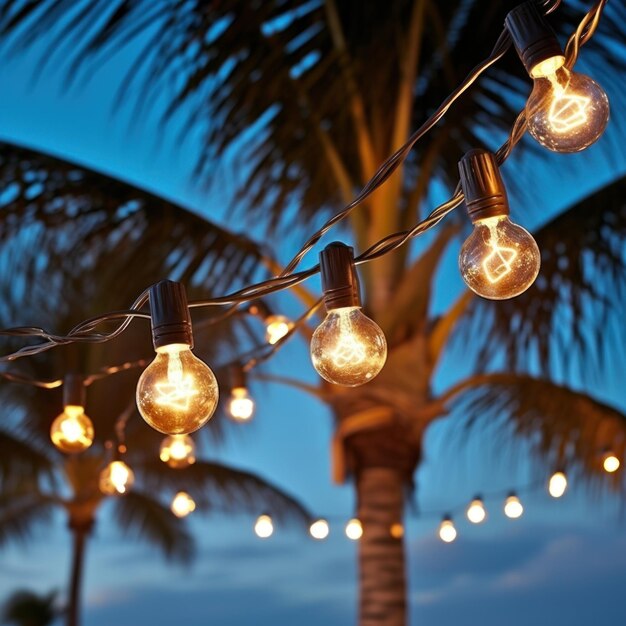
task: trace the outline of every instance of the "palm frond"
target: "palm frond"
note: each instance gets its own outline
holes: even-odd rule
[[[10,541],[24,542],[30,539],[37,525],[50,521],[53,511],[57,504],[54,500],[39,491],[36,483],[28,482],[24,482],[11,485],[11,491],[3,490],[0,494],[0,546]]]
[[[29,442],[11,432],[4,430],[0,430],[0,486],[10,485],[17,480],[36,481],[41,475],[50,476],[53,470],[53,463],[40,446],[33,442]]]
[[[1,620],[5,623],[10,623],[35,626],[46,626],[52,622],[58,616],[59,612],[56,606],[56,600],[58,593],[54,591],[46,595],[41,595],[28,590],[19,590],[12,593],[6,601],[3,607]]]

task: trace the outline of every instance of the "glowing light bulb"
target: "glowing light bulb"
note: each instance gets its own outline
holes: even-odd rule
[[[354,541],[358,540],[362,537],[363,533],[362,525],[359,519],[353,517],[347,524],[345,528],[345,533],[348,538]]]
[[[106,495],[122,495],[128,492],[134,483],[134,474],[130,467],[122,461],[116,460],[108,464],[102,471],[99,478],[99,487],[101,492]]]
[[[286,316],[273,314],[265,318],[266,330],[266,339],[270,345],[274,345],[291,330],[292,324]]]
[[[564,65],[564,56],[556,56],[547,59],[533,67],[530,73],[534,80],[534,85],[526,107],[529,133],[541,144],[551,150],[558,152],[576,152],[584,149],[596,141],[605,130],[609,117],[609,103],[606,94],[596,82],[587,76],[570,71]]]
[[[507,497],[504,507],[504,512],[506,516],[512,519],[516,519],[521,517],[524,510],[522,505],[519,499],[516,495],[512,494]]]
[[[213,415],[217,405],[219,393],[216,379],[210,368],[193,354],[188,344],[171,344],[156,348],[157,356],[141,375],[137,387],[136,398],[139,411],[146,422],[157,431],[167,434],[187,434],[195,431],[204,425]]]
[[[450,517],[445,517],[442,521],[439,528],[439,535],[440,539],[446,543],[452,543],[457,537],[457,532],[453,522]]]
[[[325,380],[335,384],[352,387],[361,385],[373,379],[380,371],[385,363],[387,355],[387,346],[384,334],[377,324],[363,314],[358,306],[330,309],[325,319],[314,332],[311,344],[311,356],[314,367]]]
[[[510,221],[506,215],[477,220],[474,224],[474,230],[462,246],[459,258],[459,266],[463,279],[469,288],[480,296],[490,299],[499,300],[515,297],[527,290],[537,277],[540,267],[540,252],[534,239],[528,231]]]
[[[310,534],[313,538],[318,540],[322,540],[328,537],[329,533],[329,526],[327,521],[323,519],[320,519],[313,522],[310,526],[309,530]]]
[[[390,530],[390,534],[393,538],[397,539],[401,539],[404,535],[404,528],[403,524],[399,523],[395,523],[391,525]]]
[[[271,537],[273,533],[274,529],[272,520],[269,515],[260,515],[256,521],[254,528],[256,535],[260,538],[265,539]]]
[[[50,431],[50,436],[53,444],[60,450],[66,453],[78,453],[84,451],[92,445],[94,437],[94,429],[91,419],[85,414],[83,406],[66,405],[63,412],[53,421]]]
[[[171,467],[177,469],[183,468],[193,464],[196,460],[195,453],[195,445],[192,438],[187,435],[171,435],[164,438],[160,447],[160,459]]]
[[[246,387],[234,387],[231,392],[231,397],[228,404],[228,410],[231,416],[234,420],[243,422],[248,421],[253,417],[255,406],[254,402],[249,395]]]
[[[473,499],[468,508],[466,514],[469,521],[474,524],[478,524],[484,521],[487,515],[483,502],[481,498]]]
[[[555,498],[559,498],[564,495],[567,488],[567,480],[566,476],[563,472],[559,471],[553,474],[550,478],[548,485],[548,490],[550,495]]]
[[[611,451],[605,454],[603,461],[603,466],[604,470],[608,473],[614,473],[619,469],[620,465],[620,461]]]
[[[173,514],[179,518],[183,518],[187,516],[196,509],[196,504],[192,497],[187,493],[182,491],[175,494],[170,507]]]

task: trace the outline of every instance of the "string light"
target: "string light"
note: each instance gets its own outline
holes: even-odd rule
[[[272,520],[270,516],[266,514],[263,514],[258,517],[255,524],[254,529],[255,532],[258,537],[264,539],[271,537],[273,533],[274,529]]]
[[[91,446],[95,435],[92,420],[84,413],[85,397],[85,390],[83,378],[77,375],[71,374],[65,377],[63,385],[64,395],[64,411],[52,422],[50,430],[50,438],[55,447],[63,452],[71,454],[83,452]]]
[[[181,469],[190,466],[196,462],[195,449],[195,444],[192,438],[187,435],[171,435],[164,438],[160,447],[160,459],[169,466],[175,469]]]
[[[619,458],[614,455],[614,453],[609,451],[605,453],[603,460],[603,466],[604,470],[608,473],[612,473],[616,472],[619,468],[621,464]]]
[[[397,539],[401,539],[404,535],[404,528],[403,524],[399,523],[395,523],[391,525],[390,530],[390,534],[393,538]]]
[[[134,482],[134,474],[131,468],[124,462],[120,460],[114,460],[105,467],[100,474],[99,481],[99,489],[105,495],[124,495],[130,490]]]
[[[150,288],[150,302],[153,342],[157,355],[153,362],[144,370],[138,382],[136,396],[138,409],[145,421],[157,431],[167,434],[187,434],[200,428],[212,417],[217,405],[219,393],[216,378],[208,366],[192,354],[193,339],[189,311],[184,287],[180,283],[162,281]]]
[[[361,385],[373,379],[380,371],[385,363],[387,355],[387,344],[382,330],[370,319],[362,313],[357,278],[354,267],[353,249],[339,242],[327,245],[320,255],[320,263],[327,316],[314,332],[311,342],[311,356],[314,367],[325,380],[335,384],[352,387]]]
[[[362,525],[359,519],[353,518],[346,524],[345,531],[346,536],[351,540],[356,541],[360,539],[363,534],[363,530]]]
[[[468,519],[471,523],[476,524],[482,523],[486,519],[487,515],[483,501],[480,497],[475,497],[472,501],[469,506],[466,513]]]
[[[176,493],[171,504],[171,510],[174,515],[179,518],[185,518],[196,509],[196,504],[192,497],[187,492],[181,491]]]
[[[521,517],[524,511],[523,506],[519,498],[515,493],[511,493],[506,499],[504,507],[504,511],[505,515],[511,519],[517,519]]]
[[[563,496],[567,489],[567,479],[565,473],[561,471],[556,471],[550,478],[548,486],[548,490],[550,495],[555,498],[559,498]]]
[[[231,367],[231,395],[228,404],[228,411],[233,420],[241,422],[246,422],[252,419],[256,405],[250,396],[247,388],[245,370],[239,365]]]
[[[324,519],[318,519],[311,524],[309,530],[311,537],[318,540],[322,540],[327,538],[330,531],[328,522]]]
[[[270,345],[274,345],[281,339],[288,334],[293,325],[287,317],[283,315],[274,314],[269,316],[266,320],[266,339]]]
[[[449,516],[445,516],[440,524],[438,533],[441,540],[446,543],[452,543],[457,537],[457,532],[451,517]]]

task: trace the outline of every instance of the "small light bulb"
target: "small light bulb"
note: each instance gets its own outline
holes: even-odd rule
[[[320,519],[313,522],[310,526],[309,530],[310,534],[313,538],[318,540],[322,540],[328,537],[329,533],[329,526],[327,521],[323,519]]]
[[[453,522],[450,517],[445,517],[442,521],[439,528],[439,535],[440,539],[446,543],[452,543],[457,537],[457,532]]]
[[[608,473],[614,473],[619,469],[620,465],[620,460],[611,452],[609,452],[604,455],[603,464],[604,470]]]
[[[373,379],[380,371],[385,363],[387,355],[387,346],[384,334],[377,324],[363,314],[359,306],[331,309],[324,320],[315,331],[311,343],[311,356],[314,367],[325,380],[335,384],[352,387],[359,386]]]
[[[187,516],[196,509],[196,504],[192,497],[187,493],[182,491],[175,494],[170,507],[173,514],[179,518],[183,518]]]
[[[506,215],[478,219],[474,224],[474,229],[463,245],[459,257],[459,267],[464,281],[472,291],[485,298],[497,300],[512,298],[526,291],[533,283],[540,269],[540,253],[537,245],[531,234],[523,228],[513,223]]]
[[[130,467],[125,462],[117,460],[110,463],[104,468],[100,474],[99,481],[99,487],[101,492],[106,495],[122,495],[128,492],[132,486],[134,481],[134,474]]]
[[[391,525],[390,530],[390,534],[393,538],[398,539],[399,539],[403,538],[404,534],[404,528],[403,524],[399,523],[395,523]]]
[[[171,435],[164,438],[160,447],[160,459],[169,466],[176,469],[180,469],[191,465],[196,462],[195,451],[195,445],[192,438],[187,435]]]
[[[548,490],[550,495],[555,498],[559,498],[565,494],[567,487],[567,479],[565,474],[560,471],[556,471],[550,478],[548,486]]]
[[[273,533],[274,529],[272,520],[269,515],[260,515],[256,521],[254,529],[255,532],[258,537],[264,539],[271,537]]]
[[[359,519],[353,517],[347,524],[345,528],[345,533],[348,538],[354,541],[358,540],[362,537],[363,533],[362,525]]]
[[[506,516],[512,519],[516,519],[521,517],[524,510],[522,505],[519,499],[515,494],[512,494],[507,497],[504,507],[504,512]]]
[[[67,453],[78,453],[84,451],[92,445],[94,437],[94,430],[92,422],[89,417],[85,414],[83,406],[70,405],[66,405],[63,412],[53,421],[50,431],[50,436],[53,443],[60,451]]]
[[[138,408],[145,421],[154,429],[165,434],[188,434],[201,428],[212,416],[217,405],[219,392],[216,379],[211,369],[191,352],[189,344],[171,344],[156,348],[157,355],[153,362],[144,370],[138,382],[136,396]]]
[[[231,397],[228,404],[228,410],[231,416],[234,420],[243,422],[248,421],[253,417],[255,408],[254,400],[249,396],[247,388],[243,387],[234,387],[231,392]]]
[[[469,521],[474,524],[478,524],[484,521],[487,515],[483,502],[481,498],[475,498],[470,504],[467,510],[466,514]]]
[[[292,324],[286,316],[282,315],[272,314],[265,319],[266,329],[266,339],[269,344],[274,345],[291,330]]]
[[[545,60],[532,68],[530,73],[534,80],[533,90],[528,100],[526,108],[529,133],[541,144],[552,151],[569,153],[581,151],[596,141],[603,133],[607,125],[609,117],[609,103],[606,94],[596,82],[587,76],[570,71],[564,65],[564,57],[556,56]]]

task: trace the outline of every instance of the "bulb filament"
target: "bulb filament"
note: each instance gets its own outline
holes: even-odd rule
[[[331,356],[334,365],[341,368],[360,364],[366,359],[366,353],[364,345],[355,338],[350,321],[342,315],[340,319],[340,336]]]
[[[558,81],[556,74],[552,74],[547,77],[553,87],[554,95],[548,114],[548,119],[554,131],[558,133],[566,133],[586,123],[588,120],[587,110],[591,103],[591,98],[577,94],[572,94],[567,92],[567,86],[562,86]]]
[[[167,371],[167,382],[158,383],[155,385],[157,393],[156,403],[185,411],[189,410],[190,399],[194,396],[198,394],[198,390],[194,387],[193,379],[190,375],[184,376],[182,363],[178,353],[170,353]]]
[[[493,240],[490,244],[493,250],[484,260],[482,264],[485,275],[490,282],[494,284],[500,281],[512,271],[512,265],[518,254],[516,250],[512,248],[498,246]]]

